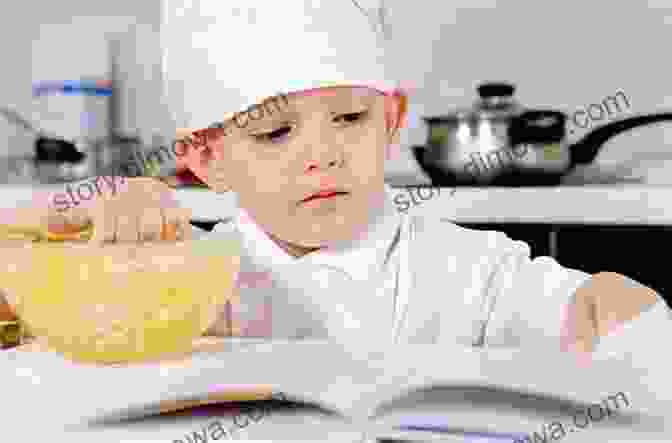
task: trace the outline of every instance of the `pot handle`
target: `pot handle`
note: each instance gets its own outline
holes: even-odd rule
[[[643,126],[663,121],[672,121],[672,113],[659,113],[655,114],[648,114],[624,119],[609,123],[590,132],[578,141],[569,147],[572,168],[578,164],[586,164],[592,162],[596,157],[605,142],[611,138],[623,132],[627,131],[636,127]]]

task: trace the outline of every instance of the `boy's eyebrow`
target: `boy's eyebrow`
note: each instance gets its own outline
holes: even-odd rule
[[[219,124],[222,125],[228,125],[233,124],[244,130],[261,130],[267,125],[275,125],[284,123],[288,120],[299,120],[302,116],[300,111],[295,107],[295,99],[292,104],[287,95],[280,94],[275,96],[267,98],[261,102],[251,106],[243,111],[237,113],[234,119]],[[315,95],[327,106],[333,109],[332,114],[338,114],[346,111],[344,108],[355,106],[363,106],[368,107],[372,106],[377,95],[372,93],[361,91],[353,91],[349,94],[342,95],[331,91],[323,95],[320,91],[312,91],[308,95]],[[263,110],[263,116],[255,120],[248,114],[251,112],[257,114]],[[244,127],[240,127],[235,121],[235,118],[245,122]]]
[[[289,121],[297,120],[301,118],[301,114],[295,110],[283,110],[282,112],[274,113],[270,115],[265,115],[262,119],[254,120],[245,115],[240,119],[244,118],[247,123],[244,127],[238,129],[252,131],[264,129],[269,125],[274,125],[286,123]],[[246,114],[244,112],[240,114]]]
[[[375,96],[352,96],[354,97],[349,97],[334,103],[333,105],[335,108],[344,107],[355,106],[357,107],[362,106],[369,107],[373,105],[374,100]]]

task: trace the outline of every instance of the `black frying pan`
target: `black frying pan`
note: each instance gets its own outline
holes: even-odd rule
[[[20,127],[27,132],[37,136],[35,143],[35,160],[41,162],[64,162],[75,163],[79,162],[85,158],[85,154],[79,151],[73,142],[57,137],[47,135],[35,128],[32,124],[22,117],[16,111],[6,108],[0,108],[0,113],[7,121]]]
[[[613,137],[634,128],[664,121],[672,121],[672,113],[658,113],[638,116],[615,121],[599,127],[591,131],[575,143],[567,147],[570,153],[570,165],[562,172],[533,172],[522,170],[516,170],[504,171],[492,181],[487,186],[547,186],[560,185],[564,176],[570,173],[577,166],[591,163],[597,156],[604,143]],[[463,179],[459,180],[453,175],[440,170],[424,161],[425,146],[413,146],[412,150],[415,158],[424,172],[429,176],[434,186],[445,186],[445,187],[478,185],[477,181],[468,182]]]

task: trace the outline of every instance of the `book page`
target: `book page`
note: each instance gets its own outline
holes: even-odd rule
[[[387,353],[387,366],[398,368],[395,383],[379,386],[377,401],[378,407],[372,418],[378,426],[390,430],[395,426],[426,427],[441,427],[451,429],[456,432],[505,433],[511,434],[535,431],[545,424],[568,419],[574,411],[599,408],[620,403],[619,417],[611,419],[595,428],[637,432],[661,432],[672,403],[669,394],[665,395],[666,386],[647,386],[643,372],[624,362],[608,359],[595,360],[590,366],[582,366],[570,356],[538,350],[486,349],[428,345],[409,345],[396,348]],[[397,375],[406,372],[406,378]],[[669,427],[665,432],[672,433]]]
[[[627,386],[637,390],[642,401],[639,407],[647,409],[649,405],[669,404],[670,396],[657,396],[653,391],[655,387],[642,386],[637,384],[645,374],[642,368],[632,367],[625,362],[607,358],[594,360],[588,365],[583,364],[570,355],[538,349],[526,350],[496,348],[484,349],[442,344],[438,345],[398,345],[386,352],[382,364],[395,370],[396,384],[379,387],[377,403],[383,403],[416,388],[439,386],[478,386],[507,389],[577,402],[590,402]]]
[[[377,377],[385,370],[380,368],[372,370],[342,347],[331,343],[316,341],[287,341],[249,342],[233,339],[224,341],[221,350],[210,350],[182,359],[143,364],[104,366],[76,364],[52,352],[24,352],[13,350],[0,353],[0,372],[5,380],[14,380],[3,392],[8,397],[22,400],[5,412],[4,417],[37,416],[56,424],[122,420],[180,408],[186,406],[244,396],[283,393],[289,400],[314,404],[333,411],[343,411],[347,417],[372,409],[374,405],[362,403],[363,393],[375,391]]]
[[[477,426],[479,420],[496,410],[503,420],[507,414],[497,404],[515,404],[522,395],[538,399],[527,404],[532,408],[543,413],[533,419],[545,420],[544,409],[554,413],[577,403],[593,404],[623,391],[632,404],[632,412],[661,409],[646,387],[637,386],[637,372],[629,374],[613,364],[582,368],[558,356],[510,350],[486,350],[444,345],[398,345],[377,351],[346,349],[333,343],[317,341],[270,341],[222,340],[222,347],[168,362],[126,366],[107,366],[77,365],[49,352],[20,352],[13,350],[0,352],[0,376],[12,382],[3,387],[3,397],[13,400],[2,404],[3,417],[9,421],[26,416],[39,417],[43,426],[49,421],[57,425],[137,417],[214,401],[228,401],[249,395],[284,394],[289,400],[313,404],[338,413],[357,426],[365,426],[368,417],[380,419],[399,411],[406,413],[411,409],[422,414],[448,410],[444,404],[453,403],[453,426]],[[510,410],[510,424],[521,423],[519,415],[533,413],[517,407]],[[477,397],[484,408],[464,407],[465,403],[475,404]],[[412,396],[421,389],[437,392]],[[554,405],[551,409],[544,407],[544,402]]]

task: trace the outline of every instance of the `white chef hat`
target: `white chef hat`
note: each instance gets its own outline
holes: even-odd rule
[[[200,129],[225,120],[269,97],[316,88],[341,85],[370,87],[386,92],[399,90],[398,82],[392,76],[394,69],[390,41],[389,5],[383,0],[163,0],[161,29],[162,61],[165,99],[177,127]]]

